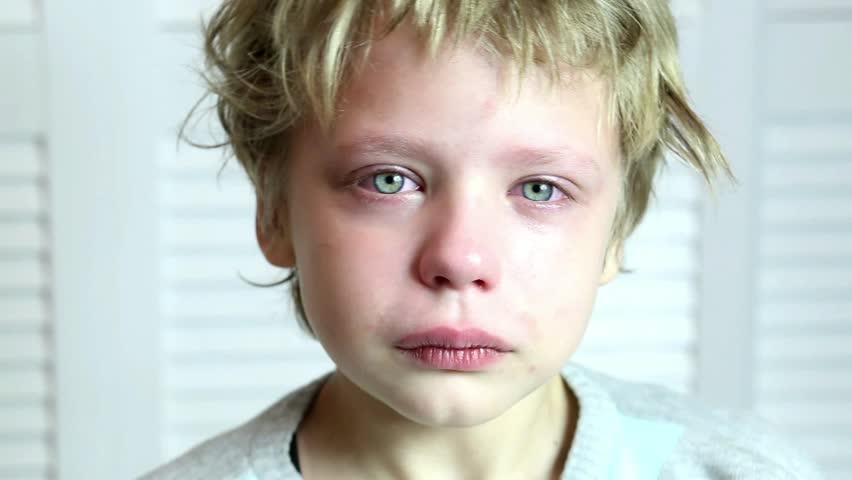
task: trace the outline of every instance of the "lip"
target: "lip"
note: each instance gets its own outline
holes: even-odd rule
[[[485,348],[503,352],[511,352],[511,347],[504,340],[481,329],[470,329],[458,330],[451,327],[439,327],[407,335],[396,342],[396,348],[411,349],[422,347],[439,347],[449,349]]]
[[[484,369],[512,351],[511,347],[502,339],[483,330],[477,329],[469,329],[459,330],[449,327],[439,327],[407,335],[396,342],[395,346],[402,354],[422,367],[433,369],[461,371],[475,371]]]

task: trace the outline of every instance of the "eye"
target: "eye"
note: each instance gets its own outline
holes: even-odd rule
[[[402,192],[405,187],[410,187],[404,191],[419,190],[417,183],[405,175],[395,171],[383,171],[368,176],[364,179],[366,183],[370,183],[377,192],[383,194],[390,195]]]
[[[550,182],[541,180],[534,180],[524,182],[518,186],[521,188],[521,193],[525,198],[534,202],[543,202],[556,201],[568,197],[562,189]]]

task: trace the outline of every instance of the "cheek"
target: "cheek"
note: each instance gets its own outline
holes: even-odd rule
[[[595,236],[587,234],[581,235],[555,234],[539,238],[534,248],[529,248],[521,255],[515,257],[511,270],[510,281],[507,287],[515,292],[514,297],[519,313],[518,317],[521,325],[531,338],[548,345],[562,345],[566,342],[573,343],[575,338],[582,334],[594,303],[600,275],[603,250]]]
[[[294,237],[295,252],[305,307],[313,322],[324,323],[334,322],[336,331],[345,332],[350,325],[356,324],[361,332],[372,332],[378,330],[383,322],[380,313],[385,310],[382,303],[400,283],[399,279],[407,273],[405,245],[412,243],[400,241],[403,235],[358,225],[340,215],[335,215],[333,209],[325,209],[316,204],[313,209],[304,212],[299,219],[301,228],[298,235]]]
[[[515,245],[509,277],[516,279],[522,289],[541,298],[536,299],[545,304],[555,304],[562,298],[570,298],[587,290],[587,285],[598,281],[601,272],[604,241],[589,229],[572,228],[570,234],[563,231],[551,231],[528,238],[521,238]]]

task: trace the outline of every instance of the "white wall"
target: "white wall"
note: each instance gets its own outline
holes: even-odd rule
[[[251,189],[232,163],[217,182],[220,154],[173,147],[176,126],[202,90],[190,66],[198,62],[197,15],[214,1],[104,3],[93,0],[7,0],[0,9],[0,478],[129,478],[181,452],[195,442],[244,420],[288,390],[332,366],[319,347],[297,331],[285,290],[248,287],[237,275],[264,282],[278,274],[264,264],[253,242]],[[852,56],[842,54],[852,45],[852,4],[842,0],[749,2],[681,0],[673,4],[681,29],[683,65],[693,96],[727,150],[742,184],[737,190],[723,188],[714,204],[692,173],[675,164],[663,178],[658,201],[628,246],[628,266],[638,270],[602,289],[589,331],[576,360],[624,377],[658,382],[721,406],[754,409],[786,429],[837,479],[852,475],[852,291],[852,97]]]

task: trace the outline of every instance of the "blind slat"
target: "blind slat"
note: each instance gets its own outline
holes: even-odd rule
[[[41,87],[44,83],[42,79],[42,61],[40,35],[33,32],[22,32],[15,30],[14,33],[3,34],[0,44],[0,59],[3,59],[3,65],[14,65],[14,75],[0,75],[0,103],[2,110],[0,117],[0,134],[25,135],[34,136],[39,132],[44,124],[42,117],[44,96]]]
[[[768,166],[764,175],[764,186],[772,188],[778,188],[783,187],[788,188],[792,196],[797,196],[797,189],[818,187],[825,188],[847,188],[852,187],[852,155],[850,155],[847,165],[825,164],[804,161],[788,164]]]
[[[45,340],[41,332],[35,330],[34,332],[16,333],[0,333],[0,362],[24,362],[40,364],[46,361],[48,357],[46,350]]]
[[[4,272],[0,277],[0,288],[25,289],[36,289],[45,287],[47,283],[47,274],[41,261],[38,257],[29,257],[31,258],[13,259],[5,260],[0,258],[0,272]]]
[[[806,266],[796,267],[781,267],[763,268],[760,273],[758,283],[760,289],[764,291],[783,290],[811,291],[816,290],[834,290],[847,288],[848,298],[852,300],[852,256],[849,256],[847,265],[842,265],[811,267]],[[837,263],[841,263],[842,257],[835,254],[834,258]]]
[[[0,439],[4,436],[37,435],[44,435],[51,431],[53,426],[43,406],[30,404],[31,405],[0,405]]]
[[[831,124],[797,125],[793,126],[779,125],[769,125],[764,129],[763,146],[766,151],[771,154],[766,160],[767,166],[772,166],[774,162],[784,158],[783,154],[804,154],[812,158],[822,153],[833,152],[852,152],[852,125],[837,123]],[[837,0],[845,2],[847,0]]]
[[[20,184],[0,185],[0,214],[7,214],[35,216],[44,210],[44,206],[40,188],[35,182],[29,182]]]
[[[819,398],[820,399],[834,398],[852,399],[852,383],[842,380],[852,378],[852,368],[837,368],[817,367],[809,368],[805,367],[795,368],[788,366],[781,368],[775,368],[765,365],[761,365],[757,383],[757,390],[759,397],[769,399],[787,396],[808,401]]]
[[[162,192],[162,204],[167,209],[212,211],[224,209],[239,209],[250,215],[254,214],[255,198],[253,190],[247,179],[230,179],[226,181],[218,182],[213,180],[201,181],[176,181],[164,184]]]
[[[830,334],[818,335],[813,333],[809,335],[796,336],[792,335],[774,335],[768,334],[764,336],[759,345],[758,354],[763,360],[768,361],[780,359],[797,359],[803,361],[812,361],[820,359],[846,359],[852,371],[852,333],[846,334]],[[852,375],[847,380],[852,385]]]
[[[33,178],[38,178],[44,175],[43,165],[40,159],[36,146],[31,143],[0,143],[0,179],[5,177],[18,178],[26,177]]]
[[[760,304],[758,310],[758,318],[759,324],[767,326],[773,325],[788,326],[804,325],[813,327],[823,325],[836,325],[840,326],[852,324],[852,298],[847,301],[821,302],[817,303],[809,302],[802,302],[764,303]]]
[[[852,221],[852,195],[843,193],[844,194],[827,196],[823,198],[813,198],[808,196],[780,197],[769,196],[764,202],[762,216],[765,225],[794,225],[801,224],[808,225],[814,223],[831,223],[849,226]]]
[[[50,464],[48,452],[48,447],[45,440],[35,438],[31,440],[20,439],[12,441],[6,441],[0,440],[0,473],[5,469],[20,469],[24,468],[33,469],[41,469]]]
[[[19,401],[23,399],[31,400],[42,399],[51,392],[45,373],[41,368],[35,367],[29,367],[22,369],[0,369],[0,401]]]
[[[46,246],[44,231],[35,219],[12,223],[4,223],[0,220],[0,255],[5,251],[26,252],[40,252],[44,250]]]
[[[321,350],[316,350],[315,355],[309,356],[300,355],[300,362],[294,362],[292,358],[259,362],[246,362],[235,364],[224,362],[181,365],[176,363],[172,364],[166,377],[167,386],[176,392],[214,393],[224,391],[233,392],[234,395],[250,395],[251,392],[239,393],[244,389],[253,391],[262,389],[282,395],[288,391],[288,387],[295,387],[310,379],[332,370],[333,365]]]
[[[314,342],[302,334],[284,326],[279,326],[240,328],[236,321],[233,327],[200,328],[173,330],[167,332],[164,338],[165,342],[165,350],[170,353],[193,355],[197,358],[214,360],[217,356],[231,354],[256,355],[281,355],[287,352],[299,351],[308,347],[312,348]]]
[[[813,259],[817,258],[852,257],[852,228],[846,232],[841,231],[829,233],[804,230],[782,234],[776,234],[768,233],[763,235],[760,242],[761,256],[766,259],[771,258],[780,258],[788,260],[795,258]]]
[[[280,318],[284,315],[290,316],[289,293],[284,291],[275,292],[271,289],[261,289],[247,286],[242,289],[236,289],[197,291],[164,291],[161,297],[161,303],[164,313],[169,317],[231,317],[235,323],[241,318],[247,316],[273,319]]]
[[[850,406],[851,399],[827,399],[823,401],[809,403],[785,401],[781,399],[767,399],[758,405],[758,413],[768,418],[773,418],[784,425],[809,430],[817,428],[845,428],[852,429],[852,410]]]
[[[4,297],[0,296],[0,312],[4,312],[0,317],[0,326],[9,325],[18,325],[22,324],[31,325],[35,325],[43,323],[46,317],[46,307],[42,296],[34,296],[24,297],[17,295],[13,297]]]

